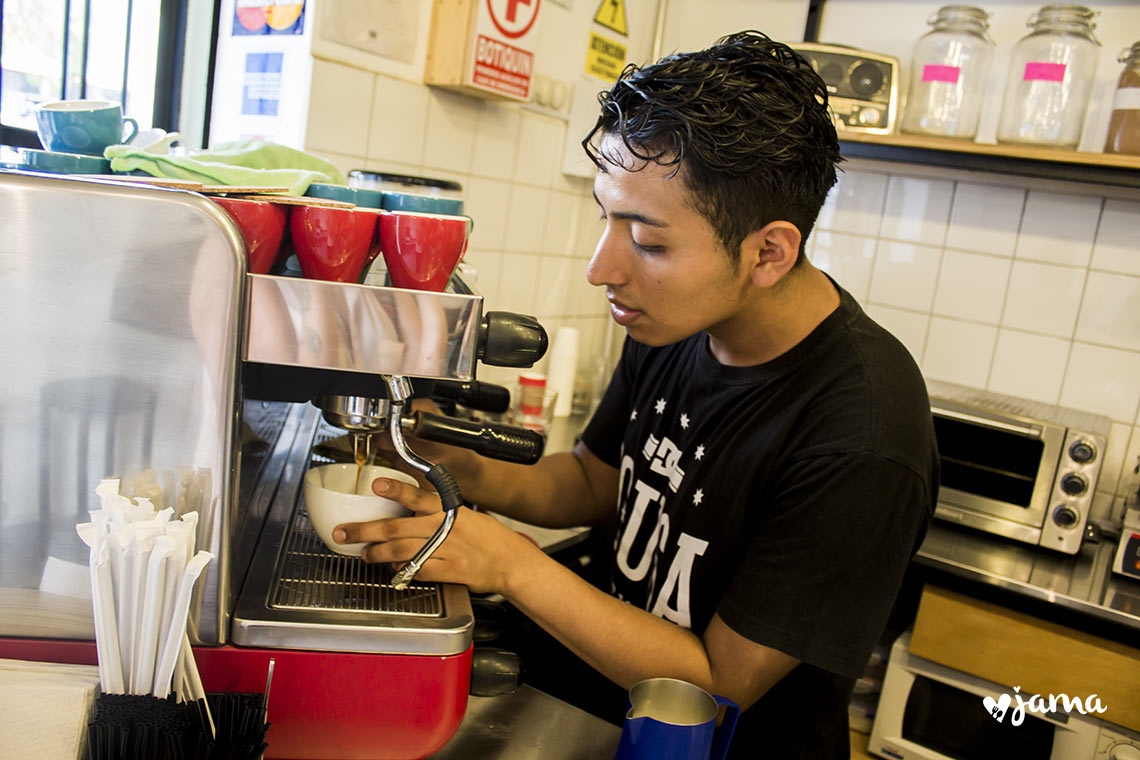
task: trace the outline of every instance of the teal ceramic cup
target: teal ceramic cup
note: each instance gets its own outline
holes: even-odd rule
[[[383,195],[382,208],[389,211],[404,211],[442,215],[463,215],[463,201],[458,199],[407,193],[391,192],[385,191]]]
[[[36,107],[37,134],[45,149],[53,151],[102,156],[106,147],[128,142],[138,134],[138,123],[132,118],[123,116],[121,105],[115,102],[91,100],[64,100],[44,103]]]

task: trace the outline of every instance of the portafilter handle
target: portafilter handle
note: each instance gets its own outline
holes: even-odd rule
[[[436,489],[440,497],[444,515],[444,520],[433,534],[408,562],[393,576],[392,585],[399,590],[406,589],[422,567],[449,535],[456,518],[456,511],[462,504],[462,496],[458,485],[452,476],[442,464],[434,465],[415,454],[407,445],[403,435],[401,420],[405,403],[410,398],[412,390],[407,378],[394,375],[384,377],[388,387],[390,408],[389,419],[389,433],[396,452],[406,462],[423,473],[425,477]]]

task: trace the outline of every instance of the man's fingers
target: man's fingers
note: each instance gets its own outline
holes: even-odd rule
[[[365,543],[386,542],[405,538],[417,540],[421,543],[432,535],[442,519],[442,514],[417,517],[385,519],[361,523],[347,523],[336,526],[333,531],[333,539],[339,543]]]
[[[399,480],[388,478],[376,478],[372,484],[372,489],[375,494],[395,501],[416,513],[428,513],[437,512],[442,509],[438,495]]]
[[[408,538],[403,538],[380,543],[370,544],[363,549],[361,558],[370,563],[404,563],[410,560],[424,544],[424,539]]]

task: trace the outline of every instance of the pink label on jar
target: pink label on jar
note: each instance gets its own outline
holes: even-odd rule
[[[1027,62],[1025,68],[1024,77],[1024,81],[1031,81],[1035,80],[1061,82],[1065,79],[1066,64],[1059,63],[1037,62]]]
[[[923,69],[922,82],[944,82],[954,84],[958,84],[960,73],[960,68],[955,66],[941,65],[925,65]]]

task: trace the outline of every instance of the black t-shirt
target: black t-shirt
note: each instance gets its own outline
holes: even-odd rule
[[[848,758],[847,701],[887,620],[907,565],[925,534],[936,498],[938,467],[929,404],[922,376],[902,344],[865,315],[850,295],[840,289],[840,306],[798,345],[766,364],[749,367],[722,366],[709,352],[705,333],[665,347],[651,348],[628,338],[611,384],[581,439],[595,455],[621,472],[611,591],[620,598],[701,634],[715,612],[738,634],[803,661],[740,718],[731,757]]]

